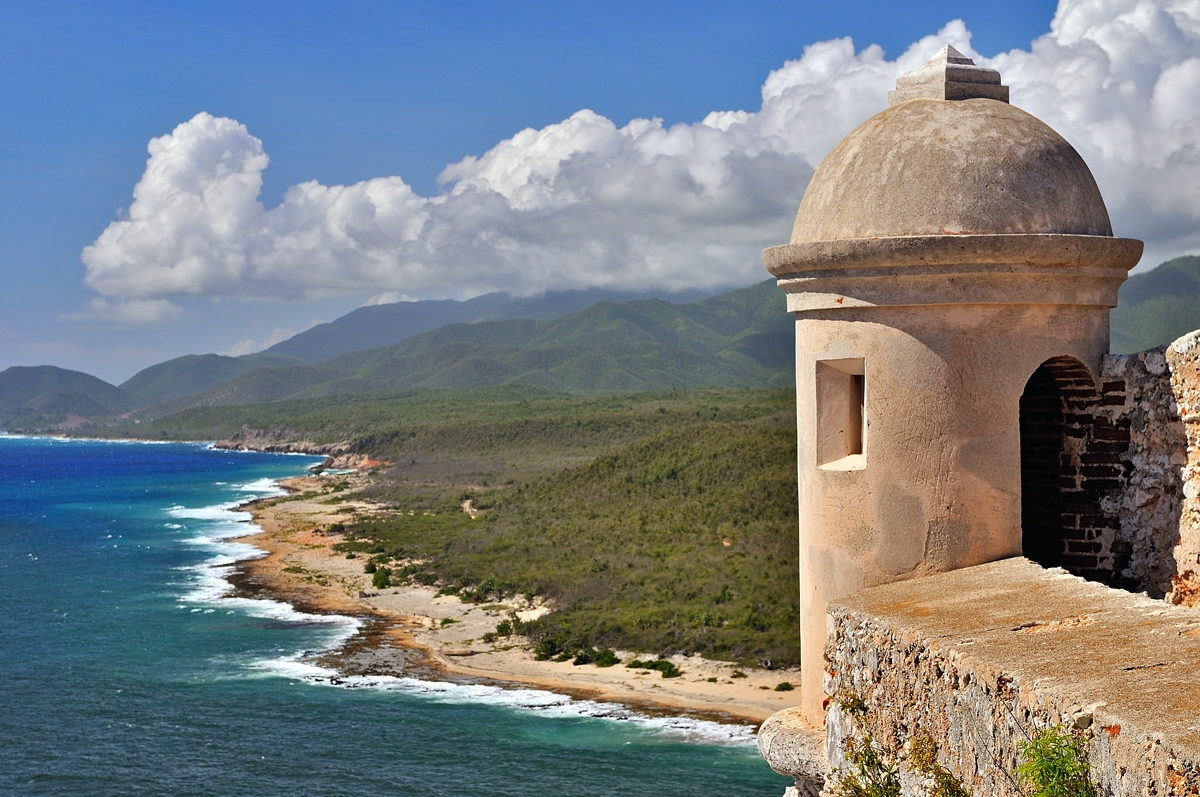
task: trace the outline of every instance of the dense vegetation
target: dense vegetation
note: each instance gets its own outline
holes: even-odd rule
[[[1111,350],[1115,353],[1133,353],[1169,343],[1187,332],[1200,328],[1200,256],[1187,256],[1168,261],[1148,272],[1131,276],[1120,288],[1120,304],[1111,313]]]
[[[130,405],[139,407],[167,402],[205,391],[257,368],[281,367],[302,364],[300,359],[283,354],[261,352],[256,354],[234,357],[212,354],[183,356],[144,369],[119,386],[128,395]]]
[[[328,401],[244,408],[218,422],[287,420],[291,434],[324,439],[354,435],[354,448],[389,460],[365,495],[390,507],[390,512],[351,523],[344,550],[388,570],[388,578],[437,583],[466,597],[528,594],[550,598],[557,611],[524,629],[545,651],[574,653],[585,648],[621,647],[651,652],[687,651],[757,664],[798,663],[796,503],[794,402],[791,389],[710,389],[580,397],[527,388],[506,387],[471,391],[423,391],[364,402]],[[179,414],[175,422],[210,425],[235,408],[212,408]],[[472,520],[461,507],[467,499],[483,514]]]
[[[525,385],[572,393],[622,392],[709,386],[781,386],[791,383],[793,363],[792,322],[784,310],[784,295],[769,281],[687,304],[673,304],[656,299],[621,300],[632,295],[582,290],[518,299],[495,293],[462,302],[413,302],[363,308],[294,337],[265,352],[235,358],[216,355],[185,356],[149,367],[117,388],[85,374],[52,367],[12,368],[0,373],[0,428],[16,431],[90,431],[99,434],[142,434],[140,424],[192,407],[235,406],[438,387],[460,389],[500,385]],[[1178,258],[1129,279],[1120,290],[1120,303],[1111,316],[1112,351],[1120,353],[1152,349],[1200,326],[1200,256]]]

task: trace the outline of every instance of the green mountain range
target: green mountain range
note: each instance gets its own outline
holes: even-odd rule
[[[228,406],[423,387],[466,388],[519,383],[564,392],[610,392],[706,386],[727,387],[788,385],[793,377],[793,325],[781,293],[770,280],[757,285],[687,304],[672,304],[662,300],[602,301],[566,316],[546,319],[514,319],[443,325],[390,346],[361,350],[313,363],[279,350],[233,358],[213,354],[184,356],[144,369],[117,388],[89,375],[52,367],[12,368],[0,374],[0,429],[56,428],[83,419],[112,419],[122,414],[128,423],[199,406]],[[564,304],[560,301],[551,307],[532,308],[546,315]]]
[[[182,356],[144,369],[119,386],[136,406],[153,405],[202,392],[257,368],[302,365],[304,361],[294,356],[278,353],[263,352],[239,357],[230,357],[213,354]]]
[[[415,335],[433,330],[448,324],[517,319],[549,320],[583,310],[602,301],[621,302],[655,298],[664,299],[674,304],[691,303],[707,297],[709,293],[692,290],[674,292],[652,291],[647,292],[619,291],[593,288],[584,290],[554,291],[531,297],[513,297],[503,292],[490,293],[466,300],[429,300],[401,302],[361,307],[333,321],[315,326],[267,349],[267,353],[288,354],[309,362],[318,362],[360,350],[391,346]]]
[[[1133,353],[1168,343],[1189,332],[1200,328],[1200,256],[1185,256],[1168,261],[1148,272],[1132,276],[1121,286],[1118,306],[1111,313],[1111,350],[1115,353]]]
[[[124,391],[96,377],[84,373],[51,366],[14,366],[0,372],[0,428],[27,429],[74,422],[81,420],[115,415],[134,404]]]
[[[791,384],[794,365],[793,323],[785,308],[784,294],[770,281],[683,305],[656,299],[595,302],[566,316],[559,312],[602,294],[580,291],[517,300],[500,293],[465,302],[418,302],[361,309],[261,353],[239,357],[188,355],[149,367],[117,387],[89,375],[50,366],[10,368],[0,373],[0,429],[56,428],[101,419],[160,417],[189,407],[245,405],[276,401],[428,387],[463,388],[519,383],[569,393],[612,392],[699,387],[767,387]],[[1174,259],[1125,282],[1111,317],[1112,350],[1120,354],[1154,348],[1200,326],[1200,255]],[[464,313],[467,317],[502,316],[520,311],[533,316],[446,324],[414,334],[417,329]],[[398,338],[392,345],[348,351],[352,347]]]
[[[566,392],[621,391],[707,386],[777,386],[792,381],[792,321],[786,312],[783,294],[770,281],[684,306],[655,299],[621,303],[603,302],[564,317],[545,321],[523,319],[447,325],[388,347],[355,352],[314,364],[254,368],[199,393],[170,402],[161,410],[176,410],[191,406],[221,406],[419,387],[467,388],[503,384],[528,384]]]

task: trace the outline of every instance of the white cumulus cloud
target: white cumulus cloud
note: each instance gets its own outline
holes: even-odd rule
[[[666,126],[658,119],[636,119],[621,127],[588,109],[541,129],[525,129],[486,152],[445,167],[441,194],[421,197],[399,177],[381,177],[345,187],[306,182],[289,188],[279,206],[265,209],[258,197],[268,159],[261,142],[235,120],[200,114],[149,144],[150,157],[126,217],[113,222],[83,253],[87,284],[98,293],[91,315],[131,321],[170,317],[179,296],[309,298],[355,292],[387,296],[455,293],[463,297],[498,289],[521,293],[594,286],[683,288],[743,284],[764,276],[758,251],[786,240],[804,187],[820,159],[844,134],[883,107],[898,74],[917,67],[945,42],[1001,71],[1016,104],[1045,120],[1075,145],[1095,172],[1119,235],[1147,239],[1149,258],[1200,249],[1200,0],[1061,0],[1050,31],[1024,49],[985,59],[974,54],[966,26],[956,20],[890,62],[876,45],[857,52],[849,38],[813,44],[766,78],[758,111],[715,111],[697,123]]]
[[[259,352],[296,335],[298,330],[291,328],[276,327],[266,339],[260,341],[252,338],[240,340],[228,349],[216,353],[223,356],[236,357]],[[318,319],[313,319],[308,328],[320,323]]]

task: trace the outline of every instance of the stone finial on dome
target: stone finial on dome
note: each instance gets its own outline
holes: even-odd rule
[[[1009,87],[1001,85],[1001,78],[997,70],[975,65],[972,59],[968,58],[947,43],[940,52],[924,64],[920,69],[902,74],[897,80],[896,89],[888,93],[888,105],[892,106],[913,99],[959,100],[981,98],[1009,102]]]

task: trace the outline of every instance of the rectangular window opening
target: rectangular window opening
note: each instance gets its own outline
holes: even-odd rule
[[[866,408],[865,403],[865,375],[864,360],[860,358],[817,361],[816,365],[817,415],[817,465],[828,470],[853,470],[865,467]]]

